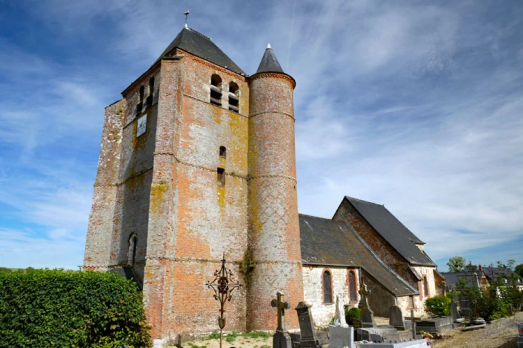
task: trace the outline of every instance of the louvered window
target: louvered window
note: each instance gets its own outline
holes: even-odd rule
[[[237,84],[233,82],[231,82],[229,86],[229,99],[228,97],[229,103],[229,110],[233,111],[237,113],[239,112],[239,88]]]
[[[215,74],[211,76],[210,95],[210,102],[215,105],[221,106],[222,91],[221,86],[222,88],[222,81],[220,77]]]

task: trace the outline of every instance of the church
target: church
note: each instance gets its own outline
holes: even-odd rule
[[[256,73],[249,75],[238,66],[209,38],[186,25],[154,63],[122,92],[122,99],[106,107],[99,161],[89,222],[84,260],[84,270],[113,271],[134,279],[143,290],[146,311],[156,346],[161,347],[180,334],[212,332],[217,329],[218,307],[205,283],[211,281],[224,256],[230,269],[242,285],[227,305],[227,331],[275,330],[277,317],[270,304],[277,291],[282,291],[293,308],[301,301],[310,302],[316,325],[325,325],[332,319],[337,295],[349,306],[358,306],[360,285],[364,282],[371,291],[370,304],[377,315],[388,316],[388,308],[396,302],[407,316],[414,309],[416,317],[424,315],[423,301],[439,292],[444,279],[424,251],[422,242],[383,206],[345,196],[331,219],[298,214],[295,147],[295,118],[293,104],[294,78],[284,72],[270,46],[266,48]],[[287,330],[299,328],[297,316],[291,313],[285,317]]]

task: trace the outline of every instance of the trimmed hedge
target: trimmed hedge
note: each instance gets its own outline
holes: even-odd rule
[[[141,294],[134,283],[113,273],[102,272],[54,270],[32,270],[28,272],[18,271],[0,274],[0,347],[119,347],[127,344],[131,347],[150,347],[150,330],[146,323]]]

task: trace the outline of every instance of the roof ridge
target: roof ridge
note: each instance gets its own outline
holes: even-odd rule
[[[299,213],[299,215],[307,216],[320,219],[326,220],[334,222],[336,222],[340,223],[340,222],[335,220],[323,217],[316,216],[302,213]]]
[[[361,202],[369,203],[371,204],[385,207],[385,205],[383,204],[376,203],[364,200],[349,196],[345,195],[345,198],[349,199],[353,199]]]
[[[209,37],[203,34],[196,30],[189,27],[185,28],[183,28],[189,30],[207,39],[212,42],[213,42],[212,38]],[[182,31],[183,33],[183,30]]]

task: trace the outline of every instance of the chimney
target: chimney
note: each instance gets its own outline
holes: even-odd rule
[[[482,271],[482,266],[480,263],[478,266],[478,270],[481,271]]]

